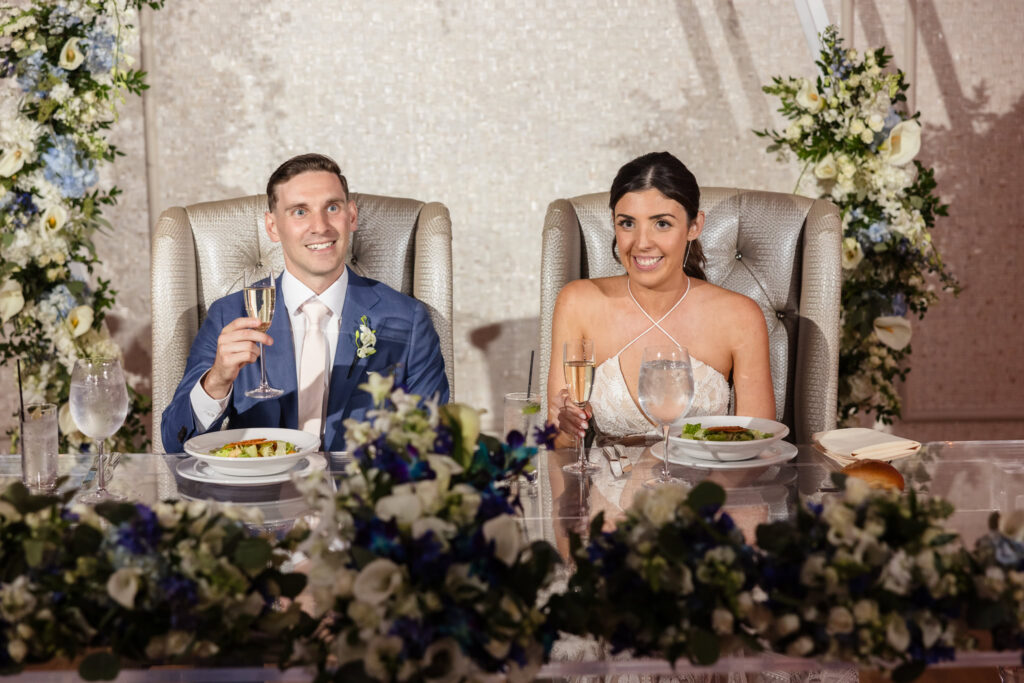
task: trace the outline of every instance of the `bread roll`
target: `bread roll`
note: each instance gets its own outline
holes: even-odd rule
[[[894,489],[903,491],[905,487],[904,479],[896,468],[885,462],[874,460],[866,460],[852,463],[841,470],[843,474],[863,480],[875,487]]]

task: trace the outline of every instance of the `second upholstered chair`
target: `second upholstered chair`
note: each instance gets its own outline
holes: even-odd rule
[[[813,433],[835,427],[838,383],[842,227],[838,208],[831,202],[786,194],[728,188],[704,187],[701,191],[701,208],[707,217],[701,240],[707,260],[708,281],[753,298],[761,307],[768,325],[773,384],[776,398],[776,416],[794,431],[796,443],[808,443]],[[626,272],[612,257],[611,245],[614,234],[607,192],[553,201],[548,208],[542,239],[541,319],[541,380],[545,383],[551,360],[551,319],[558,292],[573,279],[611,276]]]

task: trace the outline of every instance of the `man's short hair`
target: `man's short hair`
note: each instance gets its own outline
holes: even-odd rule
[[[269,210],[274,211],[276,203],[276,186],[287,182],[298,175],[307,172],[327,172],[338,176],[347,200],[349,193],[347,181],[336,162],[325,155],[314,153],[308,153],[293,157],[280,165],[271,175],[268,182],[266,191]]]

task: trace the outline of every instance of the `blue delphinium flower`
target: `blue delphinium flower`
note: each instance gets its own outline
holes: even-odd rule
[[[161,533],[159,523],[155,514],[148,506],[141,504],[135,504],[136,516],[134,520],[120,525],[117,532],[119,544],[134,554],[142,554],[150,551],[157,546]]]
[[[49,297],[51,303],[56,307],[59,314],[62,318],[66,317],[68,313],[78,304],[66,285],[62,283],[53,289]]]
[[[84,44],[86,60],[85,65],[88,71],[94,75],[107,73],[113,68],[116,42],[115,36],[95,26],[87,34]]]
[[[16,79],[18,84],[22,91],[27,93],[35,90],[45,74],[46,61],[43,51],[38,50],[21,61],[21,72]]]
[[[53,140],[53,146],[43,153],[42,158],[44,165],[44,177],[56,186],[64,197],[71,198],[80,198],[84,196],[87,189],[98,182],[98,174],[92,161],[88,159],[81,159],[74,141],[68,136],[56,135]]]
[[[69,11],[64,5],[58,5],[51,13],[48,20],[48,25],[52,30],[55,29],[65,30],[74,27],[81,23],[81,19]],[[58,33],[62,31],[53,31]]]
[[[905,295],[902,293],[897,293],[893,298],[891,304],[892,308],[891,312],[893,316],[903,317],[907,312],[907,303]]]
[[[887,221],[878,221],[871,224],[867,229],[867,235],[871,242],[876,244],[881,242],[888,238],[889,234],[888,225]]]

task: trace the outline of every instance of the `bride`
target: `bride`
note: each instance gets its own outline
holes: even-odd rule
[[[560,291],[553,314],[551,358],[555,367],[565,341],[580,337],[593,340],[597,366],[591,400],[582,410],[569,400],[564,380],[556,370],[548,374],[548,419],[559,426],[559,446],[568,446],[576,435],[583,437],[592,418],[600,435],[620,437],[656,431],[638,406],[637,387],[644,346],[673,343],[688,349],[693,367],[695,395],[688,415],[721,415],[729,410],[730,380],[735,390],[735,414],[775,419],[767,329],[762,311],[752,299],[706,282],[704,272],[705,259],[699,241],[706,217],[699,209],[700,190],[692,173],[673,155],[663,152],[646,154],[622,166],[611,185],[610,202],[615,232],[613,252],[627,272],[622,276],[571,281]]]

